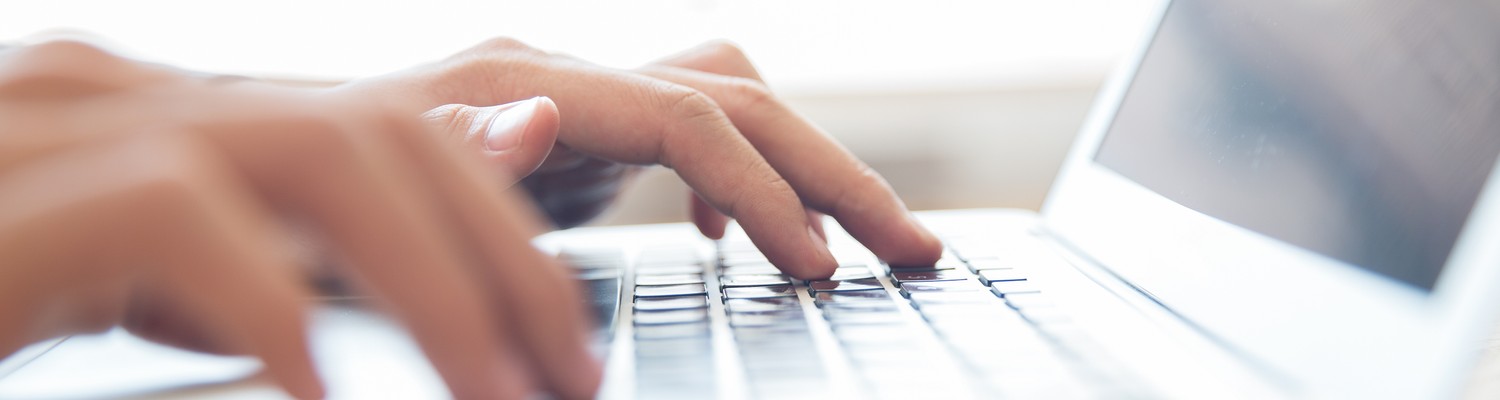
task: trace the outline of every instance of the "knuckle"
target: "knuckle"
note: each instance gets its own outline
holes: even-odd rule
[[[117,59],[119,58],[95,45],[75,40],[55,40],[21,48],[14,57],[21,60],[70,60],[86,64]]]
[[[671,85],[659,92],[664,107],[675,120],[684,121],[695,121],[715,117],[722,113],[720,106],[709,96],[700,91],[683,86]]]
[[[519,40],[509,37],[496,37],[485,40],[475,47],[475,49],[485,51],[517,51],[529,53],[540,53],[541,51]]]
[[[744,60],[748,58],[742,47],[735,42],[725,39],[719,39],[709,42],[707,45],[713,54],[721,58],[740,60]]]
[[[739,109],[757,110],[778,105],[779,101],[766,85],[753,79],[730,77],[725,85],[732,94]]]

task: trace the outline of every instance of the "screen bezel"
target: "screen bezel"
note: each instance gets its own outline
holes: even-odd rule
[[[1495,314],[1485,305],[1500,304],[1500,247],[1492,241],[1500,236],[1500,165],[1491,173],[1434,289],[1431,293],[1188,209],[1095,162],[1094,157],[1171,2],[1162,1],[1150,24],[1150,31],[1102,89],[1042,209],[1046,227],[1062,241],[1124,279],[1144,293],[1254,363],[1265,366],[1311,395],[1362,395],[1399,398],[1454,394],[1475,357],[1477,344],[1490,331]]]

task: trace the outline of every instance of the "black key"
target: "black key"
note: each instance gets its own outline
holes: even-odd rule
[[[970,279],[968,273],[952,270],[942,270],[940,271],[912,271],[892,272],[891,278],[899,284],[909,282],[952,281]]]
[[[665,264],[661,265],[647,267],[645,266],[638,266],[636,272],[636,276],[657,275],[701,274],[706,270],[701,265],[676,264]]]
[[[730,312],[761,312],[800,309],[800,303],[796,297],[768,297],[764,298],[745,298],[725,299],[725,308]]]
[[[903,296],[909,297],[910,293],[919,292],[950,292],[973,291],[980,291],[987,290],[988,287],[976,281],[965,279],[967,280],[947,281],[929,281],[909,282],[903,283],[900,290]]]
[[[702,274],[677,274],[673,275],[637,275],[635,281],[637,285],[646,286],[679,285],[690,284],[700,284],[704,282]]]
[[[866,290],[882,290],[884,288],[877,279],[872,277],[863,279],[840,281],[825,280],[821,281],[809,281],[809,287],[814,293],[821,292],[855,291]]]
[[[641,311],[634,313],[634,321],[636,325],[651,325],[682,324],[707,321],[707,314],[705,309],[698,308],[696,309],[688,309],[653,311]]]
[[[777,274],[773,275],[769,274],[754,274],[750,275],[731,275],[721,276],[720,281],[721,287],[730,288],[740,287],[763,286],[785,285],[792,283],[788,277]]]
[[[634,328],[635,338],[643,340],[683,338],[687,337],[706,336],[710,334],[709,327],[707,322],[696,322],[698,323],[655,325],[641,325]]]
[[[1023,293],[1036,293],[1041,292],[1029,281],[1004,281],[1000,282],[990,283],[991,291],[1002,297],[1012,294]]]
[[[695,284],[668,285],[660,286],[638,286],[634,289],[636,298],[645,297],[654,297],[681,296],[706,293],[706,286],[700,282]]]
[[[634,303],[634,309],[638,311],[656,311],[703,308],[707,308],[707,297],[703,295],[692,295],[688,296],[666,297],[646,297],[636,299]]]
[[[868,290],[866,291],[832,292],[819,292],[814,295],[815,301],[820,305],[827,303],[847,303],[870,302],[891,302],[892,300],[888,293],[882,290]]]
[[[904,271],[930,271],[951,270],[963,268],[967,268],[961,261],[955,258],[943,258],[933,264],[907,265],[893,264],[889,265],[891,272]]]
[[[723,291],[725,299],[746,299],[776,297],[796,297],[796,291],[794,287],[790,285],[778,285],[774,286],[740,287],[725,288]]]
[[[988,270],[979,270],[978,275],[980,280],[983,284],[988,285],[995,282],[1012,281],[1022,281],[1026,280],[1026,276],[1016,269],[992,269]]]

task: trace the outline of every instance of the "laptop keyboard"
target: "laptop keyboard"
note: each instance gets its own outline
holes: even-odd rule
[[[937,264],[920,266],[891,266],[862,260],[863,250],[833,251],[842,264],[829,280],[801,281],[780,273],[752,244],[743,239],[719,241],[707,255],[699,245],[668,245],[639,249],[629,269],[625,250],[608,248],[564,248],[559,257],[574,267],[592,299],[602,326],[620,329],[628,324],[634,358],[634,384],[637,398],[788,398],[1055,398],[1143,397],[1119,368],[1098,353],[1095,345],[1030,277],[1029,270],[1038,267],[1038,253],[1000,251],[988,240],[953,240]],[[615,315],[629,318],[616,326]],[[625,303],[616,303],[623,288]]]

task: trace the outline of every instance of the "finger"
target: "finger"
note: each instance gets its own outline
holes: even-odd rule
[[[697,193],[690,193],[690,210],[693,223],[705,237],[716,240],[722,239],[725,233],[729,218],[702,199]]]
[[[555,104],[545,96],[531,99],[494,106],[480,107],[456,104],[444,105],[425,112],[422,117],[430,129],[467,148],[477,150],[491,166],[502,172],[505,177],[524,177],[536,170],[549,155],[556,140],[559,118]]]
[[[658,65],[666,65],[696,70],[718,75],[732,76],[762,81],[760,74],[740,47],[731,42],[723,40],[716,40],[703,43],[679,53],[664,58],[651,63]]]
[[[917,222],[881,176],[856,158],[824,132],[784,105],[757,82],[748,79],[728,77],[675,67],[657,66],[641,69],[642,73],[699,89],[715,99],[755,147],[791,184],[809,207],[827,213],[837,219],[846,230],[878,256],[891,263],[914,264],[934,262],[941,255],[941,244],[933,235]]]
[[[495,308],[504,310],[506,328],[516,332],[515,348],[523,350],[547,387],[564,398],[588,398],[593,396],[601,380],[601,367],[587,350],[587,322],[577,290],[565,271],[530,245],[530,238],[536,234],[538,223],[527,211],[532,209],[508,192],[486,190],[482,183],[493,179],[465,154],[456,154],[418,135],[394,134],[393,138],[419,167],[428,193],[443,203],[447,220],[462,234],[456,239],[475,256],[476,262],[472,264],[485,286]]]
[[[810,210],[806,210],[811,225],[815,233],[826,241],[827,237],[825,230],[823,218],[825,218],[823,214],[814,210],[808,209]]]
[[[404,322],[457,398],[519,398],[529,390],[520,370],[502,344],[508,340],[496,327],[495,319],[467,266],[469,259],[455,245],[455,233],[442,221],[438,207],[428,198],[412,169],[417,167],[399,153],[378,126],[356,126],[328,119],[322,115],[352,116],[370,112],[308,105],[304,110],[289,110],[284,105],[259,105],[284,117],[272,119],[260,117],[242,121],[219,115],[209,134],[223,149],[231,149],[235,164],[277,203],[308,216],[348,262],[350,275],[390,305],[397,317]]]
[[[11,170],[0,183],[0,191],[19,195],[6,197],[0,212],[0,251],[7,265],[34,265],[32,276],[7,276],[2,281],[43,283],[32,288],[59,294],[89,292],[96,284],[76,281],[121,276],[163,283],[168,296],[186,300],[191,315],[231,347],[260,358],[271,376],[296,398],[322,398],[322,389],[308,355],[302,293],[291,278],[278,274],[291,270],[276,256],[265,217],[238,182],[204,147],[181,135],[148,134],[120,142],[54,155]],[[143,265],[153,269],[126,271],[117,266]]]

